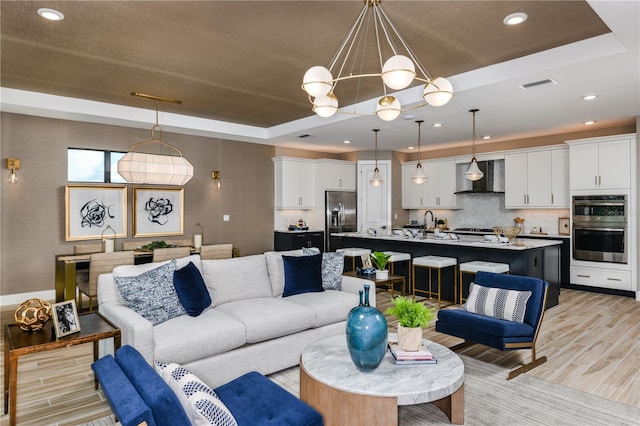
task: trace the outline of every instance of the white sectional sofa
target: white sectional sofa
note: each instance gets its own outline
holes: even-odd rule
[[[259,255],[217,260],[202,260],[196,255],[178,260],[178,269],[192,262],[201,272],[212,301],[212,305],[198,316],[182,315],[155,325],[127,306],[116,286],[113,274],[136,275],[157,267],[163,263],[117,267],[112,274],[100,275],[98,285],[99,312],[122,330],[122,343],[134,346],[150,364],[155,360],[181,364],[213,387],[223,384],[249,371],[256,371],[267,374],[297,365],[302,351],[308,344],[324,337],[344,333],[348,312],[359,303],[358,291],[366,284],[371,285],[370,303],[375,307],[375,285],[369,280],[343,276],[341,290],[329,290],[282,297],[284,285],[284,269],[282,255],[301,256],[302,249],[288,252],[269,252]]]

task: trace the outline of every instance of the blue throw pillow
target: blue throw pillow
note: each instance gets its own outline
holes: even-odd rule
[[[322,254],[309,256],[282,256],[284,267],[285,282],[284,286],[283,297],[310,292],[324,292],[322,281]]]
[[[197,267],[191,261],[183,268],[175,271],[173,277],[173,283],[180,301],[188,315],[195,317],[201,314],[206,308],[210,306],[212,302],[211,298],[201,274]]]

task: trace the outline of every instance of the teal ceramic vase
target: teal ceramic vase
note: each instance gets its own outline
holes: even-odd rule
[[[369,297],[370,285],[364,285],[364,301],[358,306],[352,309],[348,315],[346,327],[346,336],[349,353],[353,362],[360,371],[366,372],[375,370],[383,360],[386,351],[388,331],[387,326],[387,322],[383,314],[377,309],[369,305]]]

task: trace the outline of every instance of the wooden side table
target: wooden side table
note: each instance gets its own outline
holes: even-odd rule
[[[343,276],[349,276],[358,278],[362,278],[368,280],[373,281],[376,287],[383,285],[387,287],[387,289],[391,291],[393,297],[393,287],[395,283],[401,283],[401,291],[402,295],[406,295],[405,288],[405,277],[400,275],[391,275],[390,273],[387,279],[378,279],[373,275],[358,275],[355,271],[343,272]]]
[[[41,331],[35,332],[27,332],[20,329],[18,325],[14,324],[7,325],[5,331],[4,354],[4,392],[5,414],[10,413],[10,426],[16,425],[17,384],[18,360],[20,356],[87,343],[93,343],[94,361],[98,359],[98,342],[103,339],[114,338],[114,346],[117,350],[121,344],[121,331],[98,313],[90,313],[79,316],[81,330],[76,333],[56,339],[52,321],[47,323]],[[96,390],[99,382],[95,378]]]

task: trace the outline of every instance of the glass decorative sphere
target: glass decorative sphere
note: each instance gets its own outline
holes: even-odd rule
[[[309,95],[315,98],[329,94],[332,88],[332,82],[333,78],[331,72],[326,68],[322,66],[314,66],[307,70],[305,74],[304,74],[302,87]]]
[[[423,97],[431,106],[442,106],[449,102],[453,96],[453,88],[451,84],[446,78],[438,77],[430,83],[426,84],[423,93]]]
[[[401,113],[401,106],[399,102],[395,97],[391,96],[385,96],[380,99],[376,108],[376,115],[383,120],[387,121],[391,121],[398,117]]]
[[[338,100],[336,96],[332,94],[327,94],[329,95],[316,97],[313,102],[313,106],[312,110],[320,116],[325,118],[333,116],[337,112],[338,108]]]
[[[51,317],[51,304],[45,300],[34,298],[25,301],[18,306],[14,314],[14,319],[20,328],[25,331],[38,331],[42,329],[44,325]]]
[[[403,89],[409,85],[413,80],[416,74],[415,71],[415,65],[411,59],[403,55],[395,55],[388,59],[384,64],[382,70],[382,78],[384,82],[389,88],[397,90]]]

